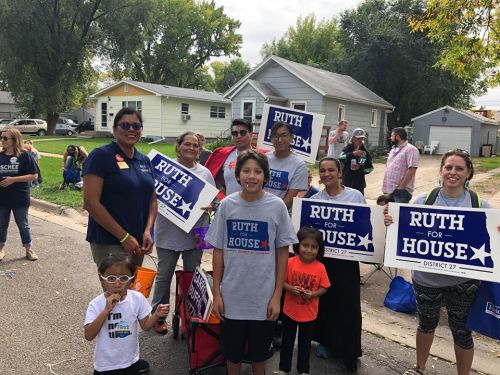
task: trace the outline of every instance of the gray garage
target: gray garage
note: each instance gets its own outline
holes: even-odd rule
[[[491,152],[496,153],[497,134],[499,127],[499,122],[477,114],[467,110],[457,109],[449,106],[445,106],[412,119],[413,125],[413,144],[419,141],[426,145],[430,145],[433,143],[439,142],[438,148],[433,152],[437,154],[442,154],[450,149],[459,148],[468,151],[473,156],[489,156]]]

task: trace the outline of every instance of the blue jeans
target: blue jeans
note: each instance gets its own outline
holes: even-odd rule
[[[0,246],[3,246],[6,242],[7,238],[7,234],[10,218],[10,214],[12,210],[15,220],[19,230],[23,246],[31,245],[32,241],[32,237],[31,232],[28,221],[28,213],[29,207],[25,207],[13,208],[0,206]]]

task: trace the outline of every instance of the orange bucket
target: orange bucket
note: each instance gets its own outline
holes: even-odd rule
[[[156,270],[140,266],[138,266],[136,270],[136,274],[133,282],[130,287],[130,289],[135,290],[143,294],[147,298],[149,297],[151,290],[153,286],[155,277],[157,273]]]

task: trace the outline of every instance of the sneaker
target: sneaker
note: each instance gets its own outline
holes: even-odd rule
[[[139,373],[145,373],[149,372],[150,369],[149,364],[146,360],[140,359],[139,359],[137,363],[138,363],[139,371]]]
[[[38,257],[36,253],[31,249],[27,250],[26,251],[26,258],[31,261],[35,261],[38,260]]]
[[[403,374],[404,375],[425,375],[424,370],[419,369],[417,365],[414,365],[414,367],[405,371]]]
[[[64,183],[63,183],[59,186],[59,190],[64,190],[65,189],[67,185]]]
[[[0,261],[4,259],[3,258],[5,257],[5,252],[2,248],[2,250],[0,250]]]
[[[166,321],[158,321],[155,325],[154,330],[159,334],[163,335],[167,334],[169,329],[168,325]]]
[[[289,373],[290,372],[286,372],[279,370],[278,371],[274,371],[273,374],[274,375],[288,375]]]
[[[328,359],[330,356],[329,350],[324,346],[320,344],[315,348],[314,354],[319,358],[321,358]]]

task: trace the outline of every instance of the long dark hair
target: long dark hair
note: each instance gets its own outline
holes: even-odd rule
[[[318,252],[317,259],[323,259],[324,255],[325,248],[323,240],[323,236],[322,232],[315,228],[310,226],[304,226],[298,231],[297,236],[299,242],[293,245],[293,249],[295,254],[299,254],[300,242],[307,238],[311,238],[317,242],[319,247]]]

